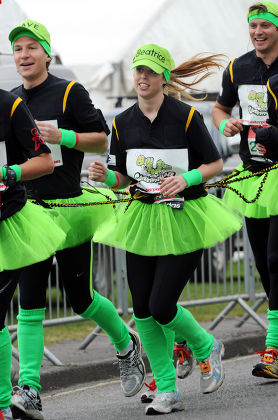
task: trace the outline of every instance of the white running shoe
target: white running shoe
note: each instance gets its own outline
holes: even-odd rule
[[[193,356],[191,349],[187,346],[186,342],[182,342],[184,343],[175,343],[174,352],[177,358],[176,371],[177,377],[181,379],[185,378],[191,374],[196,364],[196,360]]]
[[[124,392],[124,395],[128,397],[133,396],[139,392],[143,385],[145,380],[145,368],[144,363],[142,357],[142,351],[140,339],[138,334],[133,331],[130,331],[130,335],[133,342],[133,350],[131,350],[124,356],[117,354],[118,362],[119,360],[120,371],[121,385]]]
[[[156,394],[155,398],[151,404],[147,406],[145,411],[146,415],[161,414],[175,412],[184,410],[184,406],[181,400],[180,391],[175,391],[177,392],[165,392]]]
[[[211,353],[208,358],[202,361],[199,361],[200,369],[201,369],[200,388],[202,393],[210,393],[215,391],[222,385],[224,378],[224,369],[221,358],[224,354],[224,346],[220,340],[214,339],[214,344],[213,349]]]
[[[156,387],[155,379],[154,379],[148,384],[149,383],[145,383],[145,384],[148,389],[144,391],[141,395],[141,402],[144,403],[151,403],[154,399],[156,395],[157,385]]]

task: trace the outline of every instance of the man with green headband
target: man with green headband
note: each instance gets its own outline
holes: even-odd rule
[[[266,182],[261,181],[259,174],[255,176],[251,174],[269,170],[275,161],[266,151],[265,147],[259,143],[259,129],[256,135],[256,127],[267,127],[268,114],[267,103],[267,82],[270,77],[278,73],[278,3],[271,1],[262,1],[250,7],[247,15],[250,38],[255,49],[231,61],[223,74],[222,89],[219,94],[212,112],[214,123],[221,133],[230,138],[239,133],[241,138],[239,155],[242,161],[238,168],[240,180],[232,186],[250,202],[245,204],[238,194],[227,190],[224,197],[229,205],[241,211],[245,218],[248,235],[254,256],[257,269],[260,275],[264,289],[269,299],[268,319],[269,323],[266,340],[266,350],[259,352],[262,359],[253,369],[252,375],[278,379],[278,269],[277,237],[278,221],[278,213],[270,211],[267,200],[261,200],[260,195],[268,197],[274,186],[270,184],[271,174]],[[239,119],[231,116],[232,108],[239,102]],[[257,200],[252,202],[258,191],[259,195]],[[262,191],[258,190],[259,184],[263,187]],[[270,171],[276,176],[275,171]]]
[[[130,332],[111,302],[92,289],[90,273],[91,265],[91,239],[98,224],[114,213],[113,206],[87,205],[93,202],[103,202],[104,197],[116,197],[107,188],[100,192],[85,190],[80,188],[80,173],[85,152],[104,153],[107,147],[109,130],[100,110],[95,109],[85,88],[79,83],[58,78],[47,72],[51,59],[50,35],[42,24],[28,19],[11,31],[9,37],[13,50],[15,64],[24,84],[12,90],[26,103],[34,118],[41,133],[51,149],[55,166],[53,174],[42,178],[39,182],[33,181],[26,183],[29,194],[38,199],[59,206],[54,209],[61,215],[61,221],[66,219],[70,226],[63,248],[56,251],[56,257],[66,293],[73,310],[83,318],[92,320],[108,334],[117,352],[121,373],[121,385],[126,396],[135,395],[141,388],[144,382],[145,370],[141,355],[141,347],[138,335],[134,332]],[[45,312],[47,283],[53,260],[52,257],[42,263],[26,267],[22,273],[19,283],[20,291],[20,307],[18,317],[18,345],[20,362],[19,385],[14,391],[12,402],[14,414],[21,418],[23,413],[33,419],[44,419],[39,394],[41,389],[40,380],[40,369],[44,351],[43,336],[43,321]],[[36,287],[39,279],[41,280],[40,287]],[[82,204],[79,208],[71,206]]]

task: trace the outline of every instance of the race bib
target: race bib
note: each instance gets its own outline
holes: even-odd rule
[[[267,160],[262,153],[259,152],[256,147],[255,137],[256,135],[255,130],[254,132],[251,126],[248,131],[248,145],[251,156],[253,160],[261,161],[263,159],[264,161]],[[265,127],[269,126],[265,123],[260,124],[262,125],[257,126],[255,127]]]
[[[263,121],[264,123],[268,117],[267,106],[267,87],[264,85],[241,85],[238,89],[238,93],[241,109],[242,107],[242,119],[244,125],[262,125]]]
[[[63,166],[62,154],[61,150],[61,146],[58,144],[52,144],[47,142],[46,141],[47,145],[51,151],[52,156],[54,164],[55,167],[62,166]],[[58,125],[57,120],[46,120],[48,121],[43,121],[51,124],[55,127],[58,128]]]
[[[141,188],[150,194],[160,194],[160,188],[161,178],[179,175],[188,171],[188,149],[131,149],[127,151],[127,172],[129,176],[137,181],[137,186]]]
[[[6,146],[5,141],[1,141],[0,144],[0,166],[2,166],[7,165],[7,161]],[[0,182],[0,191],[2,191],[6,190],[6,186]]]

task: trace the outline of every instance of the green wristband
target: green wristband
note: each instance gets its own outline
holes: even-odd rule
[[[193,185],[197,185],[201,184],[202,180],[202,176],[201,172],[197,169],[194,169],[180,175],[181,176],[185,179],[187,183],[187,187],[186,188],[191,186]]]
[[[21,178],[21,169],[19,165],[16,164],[8,167],[10,167],[10,169],[14,170],[14,171],[16,174],[16,181],[18,182]]]
[[[108,174],[105,180],[103,181],[105,185],[107,185],[109,187],[113,187],[115,183],[116,179],[116,175],[115,175],[114,171],[113,171],[109,169],[107,169]]]
[[[6,176],[6,171],[7,173],[6,167],[0,167],[1,177],[1,183],[2,181]]]
[[[224,135],[225,126],[227,122],[229,119],[225,119],[220,123],[219,128],[220,133]]]
[[[61,131],[62,136],[60,144],[69,148],[74,148],[76,144],[76,135],[74,131],[72,130],[68,130],[60,128],[59,130]]]

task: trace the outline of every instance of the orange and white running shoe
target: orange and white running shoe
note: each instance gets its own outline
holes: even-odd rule
[[[260,355],[261,359],[261,362],[257,364],[253,367],[252,374],[254,376],[267,378],[278,379],[278,349],[277,349],[273,347],[267,347],[266,350],[256,352]]]

